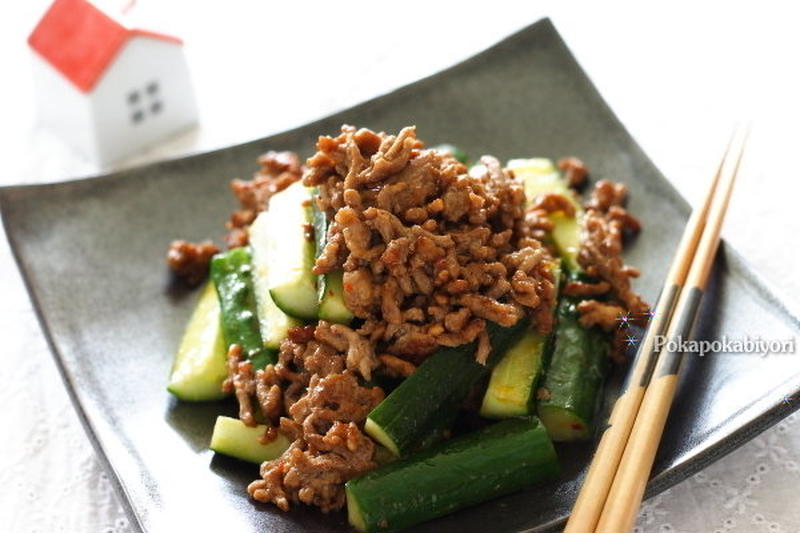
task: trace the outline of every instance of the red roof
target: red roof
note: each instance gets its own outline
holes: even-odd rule
[[[55,0],[28,38],[29,45],[80,90],[84,92],[90,92],[103,73],[129,38],[136,36],[144,36],[181,44],[181,39],[172,36],[136,29],[127,28],[104,13],[86,0]]]

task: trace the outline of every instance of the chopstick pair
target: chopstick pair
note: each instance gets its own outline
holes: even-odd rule
[[[738,127],[733,135],[701,205],[694,209],[688,221],[659,297],[648,328],[636,354],[621,394],[616,401],[565,529],[565,533],[625,533],[633,528],[676,388],[679,368],[684,354],[678,351],[656,352],[655,340],[663,335],[668,339],[687,338],[691,333],[719,242],[721,229],[748,135],[747,128]]]

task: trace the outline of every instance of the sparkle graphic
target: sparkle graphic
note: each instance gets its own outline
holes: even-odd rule
[[[655,315],[655,312],[652,308],[645,313],[644,314],[648,321],[654,319]]]
[[[631,317],[629,313],[623,313],[625,314],[620,314],[616,319],[619,324],[619,327],[629,327],[630,325]]]
[[[628,335],[625,340],[625,343],[629,346],[634,346],[638,343],[638,339],[634,336]]]

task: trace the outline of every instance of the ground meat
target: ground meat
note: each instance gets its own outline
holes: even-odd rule
[[[270,502],[287,512],[291,502],[318,506],[324,513],[342,508],[345,503],[344,483],[375,467],[373,442],[360,431],[355,423],[335,422],[319,441],[326,448],[324,453],[310,449],[302,439],[295,440],[288,450],[278,458],[264,463],[260,467],[261,479],[252,482],[248,487],[248,492],[254,500]]]
[[[375,467],[373,442],[361,432],[360,427],[368,414],[385,396],[379,387],[361,387],[353,374],[346,372],[325,377],[312,376],[306,393],[290,408],[291,421],[281,418],[281,432],[290,433],[295,440],[282,456],[261,466],[261,479],[250,484],[248,491],[255,500],[274,503],[281,509],[288,510],[290,502],[300,502],[320,507],[324,512],[341,508],[344,504],[344,482]]]
[[[307,393],[290,408],[289,413],[294,420],[303,425],[306,436],[316,433],[323,434],[334,421],[356,422],[362,422],[371,409],[383,399],[383,392],[379,387],[368,388],[359,386],[357,378],[351,373],[347,372],[340,374],[333,374],[323,378],[313,375],[309,383]]]
[[[416,370],[416,366],[410,362],[390,354],[381,354],[378,358],[383,367],[384,371],[388,376],[405,378],[410,376]]]
[[[588,170],[582,161],[575,157],[567,157],[559,160],[557,165],[562,172],[570,187],[577,189],[581,187],[585,182],[588,175]]]
[[[581,325],[587,328],[596,325],[605,331],[610,332],[619,326],[618,318],[627,311],[624,308],[618,305],[602,302],[595,300],[584,300],[578,304],[577,309],[581,315],[579,321]]]
[[[192,243],[182,240],[176,240],[171,243],[167,256],[168,266],[179,276],[191,285],[195,285],[201,282],[208,274],[211,258],[220,251],[211,241],[207,241],[200,243]]]
[[[610,295],[635,319],[644,317],[650,307],[631,289],[630,278],[638,275],[638,270],[625,266],[622,258],[623,238],[626,231],[639,229],[638,220],[635,225],[631,222],[636,220],[622,207],[627,191],[626,186],[606,181],[600,181],[596,185],[591,198],[587,204],[581,232],[581,247],[579,251],[578,260],[586,273],[610,284]]]
[[[368,323],[383,323],[386,327],[368,329],[368,344],[360,344],[355,336],[363,333],[341,331],[348,339],[348,367],[366,376],[381,362],[373,356],[376,349],[387,355],[417,363],[441,346],[454,346],[475,340],[484,331],[486,319],[511,326],[527,312],[541,331],[549,331],[554,297],[551,254],[530,234],[522,185],[492,157],[482,157],[483,175],[469,176],[464,165],[445,152],[424,149],[413,127],[405,128],[394,136],[346,126],[338,137],[321,137],[317,143],[318,152],[308,160],[303,184],[319,188],[318,206],[331,220],[327,244],[313,270],[320,274],[342,267],[345,303],[354,315]],[[483,336],[479,345],[481,359],[488,346]]]
[[[638,270],[624,264],[622,254],[625,237],[639,231],[641,224],[623,207],[628,190],[624,185],[602,180],[596,184],[590,199],[585,205],[586,211],[582,222],[581,239],[578,261],[587,274],[597,279],[597,283],[570,282],[564,289],[566,294],[581,296],[604,296],[604,301],[586,300],[577,305],[581,315],[580,322],[586,327],[597,325],[607,331],[614,331],[611,354],[614,360],[622,360],[627,332],[620,327],[619,316],[626,314],[630,323],[645,324],[650,307],[632,290],[630,279],[639,275]]]
[[[251,362],[243,359],[242,348],[239,344],[232,344],[229,349],[227,357],[228,371],[228,378],[223,382],[222,387],[223,392],[228,393],[234,393],[239,404],[239,417],[245,425],[253,427],[257,424],[255,418],[251,396],[256,392],[255,376],[253,372],[253,366]]]
[[[533,201],[531,206],[531,210],[540,210],[547,214],[562,211],[566,217],[573,217],[575,214],[575,208],[572,202],[567,197],[562,194],[556,193],[544,193],[536,196]]]
[[[580,281],[572,281],[565,284],[562,290],[562,294],[569,296],[583,297],[600,295],[608,292],[611,288],[610,282],[602,281],[592,283]]]
[[[261,441],[270,442],[280,431],[294,443],[281,457],[263,464],[261,470],[262,477],[247,488],[253,499],[273,503],[287,511],[291,502],[317,505],[324,511],[341,508],[344,503],[344,482],[374,467],[374,443],[360,431],[366,416],[385,397],[381,388],[360,386],[355,373],[347,369],[353,347],[353,337],[356,343],[368,343],[366,338],[343,326],[320,321],[317,326],[292,327],[281,345],[277,363],[254,373],[251,361],[243,360],[241,347],[232,345],[228,358],[228,377],[223,384],[223,391],[235,393],[240,407],[240,418],[247,425],[256,425],[256,405],[264,420],[271,424]],[[362,358],[353,365],[358,369]]]

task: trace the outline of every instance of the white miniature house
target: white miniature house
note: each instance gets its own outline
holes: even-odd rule
[[[197,118],[196,106],[181,40],[173,36],[137,29],[127,28],[86,0],[55,0],[29,37],[28,42],[34,53],[34,73],[40,121],[66,141],[101,165],[114,162],[194,125]]]

